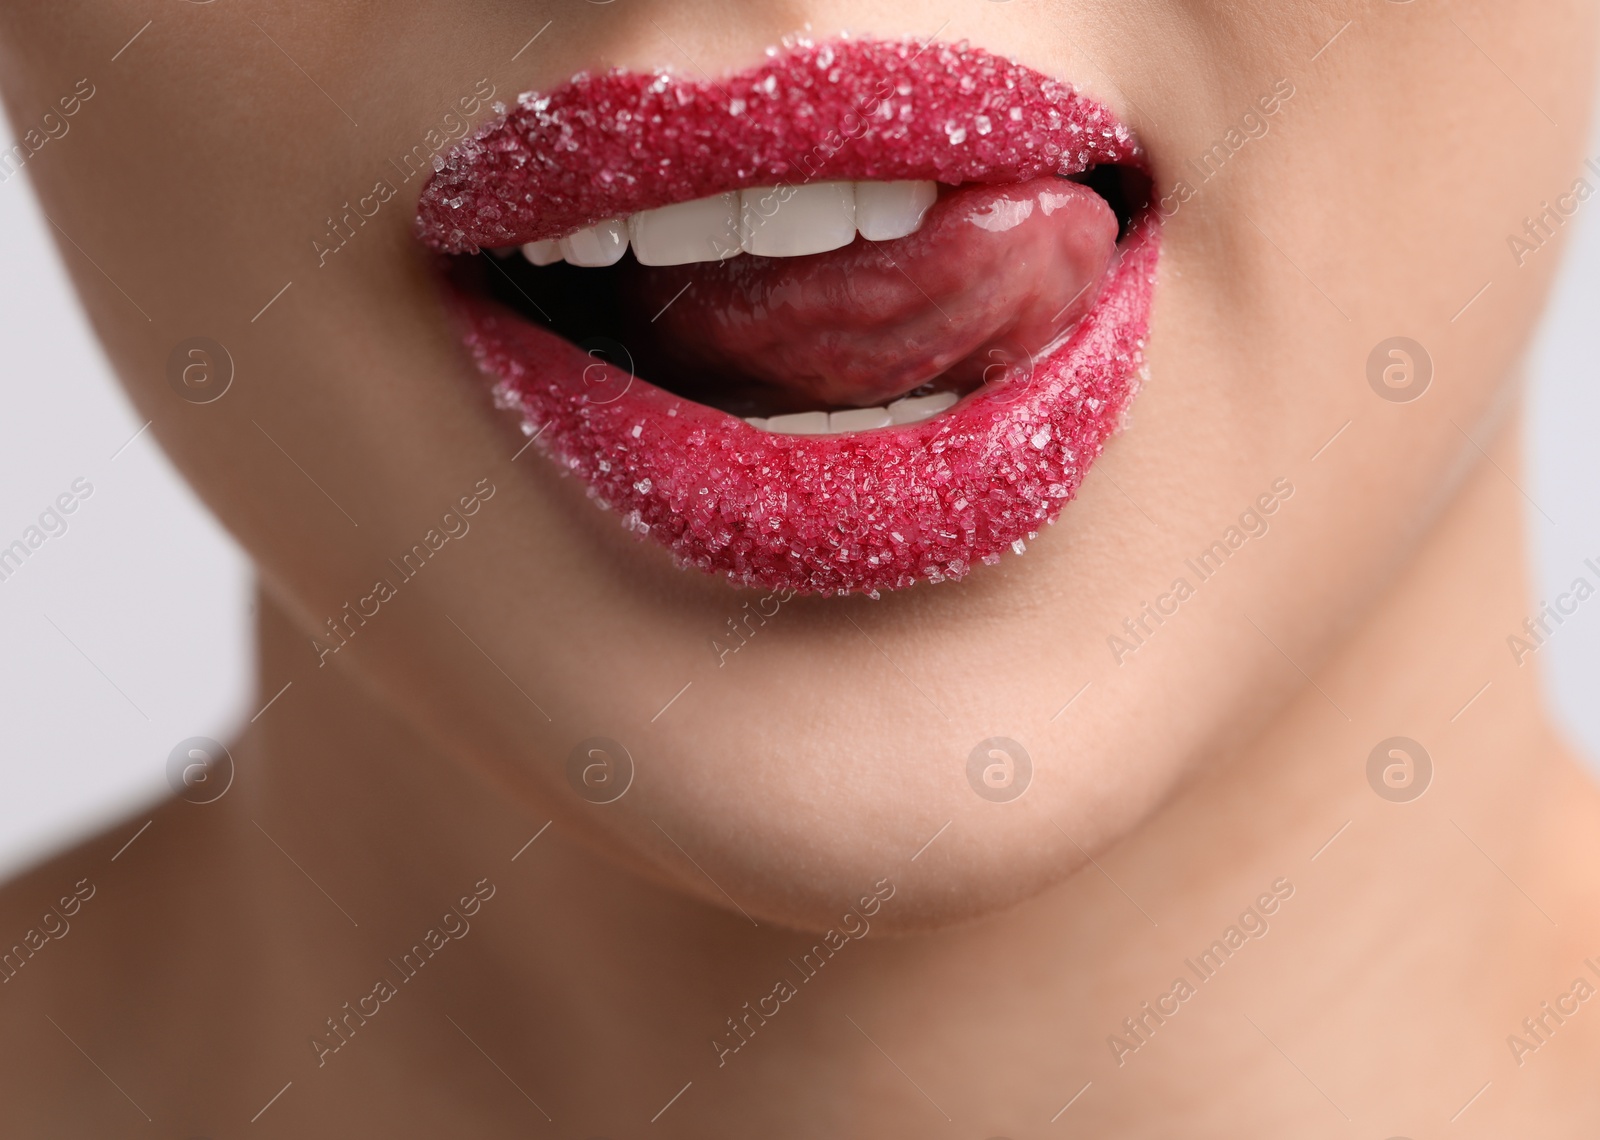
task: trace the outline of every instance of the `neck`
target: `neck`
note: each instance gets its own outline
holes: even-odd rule
[[[254,896],[285,950],[283,1030],[298,1042],[320,1030],[328,1047],[317,1080],[363,1080],[362,1048],[391,1059],[399,1042],[440,1054],[481,1092],[473,1117],[542,1121],[535,1109],[589,1131],[634,1131],[692,1081],[656,1126],[666,1136],[727,1128],[766,1135],[903,1134],[909,1121],[1035,1134],[1081,1091],[1059,1119],[1085,1133],[1128,1133],[1170,1117],[1176,1103],[1241,1135],[1406,1102],[1423,1119],[1448,1118],[1487,1080],[1494,1086],[1460,1119],[1483,1128],[1581,1058],[1582,1023],[1530,1033],[1522,1023],[1600,959],[1600,932],[1580,868],[1596,857],[1594,793],[1550,730],[1538,693],[1537,656],[1518,666],[1506,644],[1528,613],[1518,492],[1488,465],[1473,473],[1382,600],[1274,718],[1088,869],[1024,905],[958,930],[812,952],[820,938],[751,924],[623,873],[464,772],[336,669],[283,695],[240,745],[240,793],[219,802],[246,832],[260,827],[315,880],[315,889],[273,850],[253,863]],[[263,599],[262,676],[270,680],[304,657],[304,637]],[[372,1019],[335,1036],[324,1023],[385,978],[397,992]],[[1398,743],[1369,782],[1373,746],[1398,735],[1421,743],[1432,776]],[[420,969],[404,957],[432,929],[448,940]],[[440,924],[452,905],[470,913],[460,937]],[[1510,431],[1496,448],[1499,467],[1516,469]],[[1431,781],[1418,799],[1398,800],[1421,777]]]

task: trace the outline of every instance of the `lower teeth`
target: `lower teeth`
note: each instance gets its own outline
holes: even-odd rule
[[[955,392],[938,392],[929,395],[908,397],[894,402],[885,407],[854,408],[830,413],[819,411],[782,414],[768,418],[746,417],[744,421],[756,428],[776,434],[795,435],[819,435],[840,434],[915,423],[928,419],[952,407],[960,398]]]

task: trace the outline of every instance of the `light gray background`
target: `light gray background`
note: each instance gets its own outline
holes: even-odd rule
[[[248,562],[168,464],[119,389],[72,293],[30,188],[21,177],[0,185],[0,330],[5,382],[0,422],[0,547],[9,543],[79,476],[89,480],[95,491],[71,518],[69,532],[44,544],[0,590],[0,877],[19,869],[75,836],[166,793],[166,755],[179,740],[199,734],[225,739],[255,711],[250,653],[251,594]],[[1532,387],[1528,470],[1515,476],[1543,512],[1529,510],[1540,598],[1555,596],[1580,573],[1584,557],[1600,558],[1600,366],[1600,197],[1577,215],[1558,292],[1530,363]],[[1539,653],[1558,713],[1591,756],[1600,756],[1600,605],[1581,608]],[[1600,131],[1587,152],[1600,157]]]
[[[129,443],[144,422],[121,392],[75,298],[28,182],[15,176],[0,186],[0,346],[5,378],[0,410],[0,546],[8,545],[80,476],[94,491],[70,516],[68,532],[45,543],[0,588],[0,876],[17,869],[70,838],[165,792],[166,755],[181,739],[202,734],[225,740],[244,717],[253,682],[249,652],[251,592],[247,560],[172,469],[148,430]]]

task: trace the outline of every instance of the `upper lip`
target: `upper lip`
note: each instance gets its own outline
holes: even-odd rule
[[[792,53],[717,82],[687,82],[665,73],[580,74],[546,94],[521,96],[516,106],[453,149],[420,195],[417,226],[422,241],[443,253],[465,253],[562,236],[602,220],[732,190],[821,179],[881,180],[926,179],[948,184],[1015,182],[1047,174],[1072,175],[1101,164],[1143,166],[1143,154],[1132,132],[1101,105],[1067,85],[1010,60],[979,52],[981,78],[959,57],[966,45],[850,40],[851,67],[836,67],[832,45],[804,45],[809,67],[796,70]],[[715,127],[718,114],[739,118],[735,147]],[[936,113],[899,114],[909,104],[938,107]]]

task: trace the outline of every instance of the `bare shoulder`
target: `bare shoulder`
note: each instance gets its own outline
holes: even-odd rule
[[[117,1135],[147,1124],[172,1087],[172,1072],[200,1072],[218,1060],[217,1041],[192,1031],[203,1011],[239,1005],[239,971],[251,968],[245,913],[228,887],[229,843],[215,823],[181,801],[162,804],[104,830],[0,886],[0,1091],[10,1129],[17,1135]]]
[[[153,887],[160,890],[146,860],[142,874],[134,868],[140,861],[128,852],[146,837],[166,808],[157,808],[133,820],[121,821],[46,860],[0,886],[0,998],[14,1011],[24,1004],[45,1000],[63,978],[79,977],[112,927],[127,923],[129,896],[134,890],[147,896]]]

